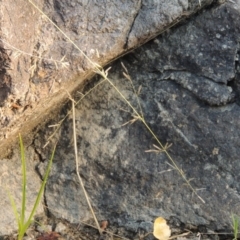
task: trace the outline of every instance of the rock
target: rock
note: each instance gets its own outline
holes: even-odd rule
[[[200,231],[202,227],[208,232],[231,229],[231,213],[240,214],[239,195],[239,120],[240,73],[239,62],[239,5],[231,1],[218,5],[213,4],[195,16],[189,16],[199,8],[199,1],[159,1],[155,3],[146,0],[123,3],[112,1],[99,5],[89,2],[74,3],[70,1],[56,1],[52,3],[39,1],[39,5],[81,48],[88,57],[100,64],[104,65],[142,44],[164,30],[174,25],[172,29],[167,31],[147,44],[121,59],[127,68],[137,91],[141,85],[139,98],[146,122],[163,144],[172,143],[169,152],[182,173],[186,175],[197,195],[187,186],[185,181],[164,153],[144,152],[148,149],[156,150],[153,144],[158,145],[153,137],[139,120],[135,121],[132,111],[119,94],[106,82],[101,84],[76,107],[76,117],[80,174],[83,180],[98,219],[107,219],[113,225],[136,234],[140,228],[145,232],[151,232],[154,218],[161,216],[170,221],[175,228],[192,226]],[[38,133],[28,151],[29,167],[29,207],[33,203],[40,185],[39,179],[34,170],[36,163],[32,160],[48,160],[52,149],[43,148],[52,132],[48,125],[58,123],[70,110],[70,105],[65,106],[59,115],[53,111],[61,108],[68,95],[63,89],[73,92],[88,81],[84,89],[85,93],[100,81],[99,76],[90,81],[92,67],[73,46],[26,1],[20,0],[17,5],[13,0],[2,4],[3,23],[1,27],[2,42],[0,57],[0,101],[1,133],[0,155],[13,154],[2,160],[1,184],[12,190],[17,203],[21,202],[21,176],[19,160],[19,153],[10,149],[18,131],[23,130],[29,144],[34,133],[50,119],[50,123]],[[45,197],[50,213],[74,223],[93,220],[76,174],[72,136],[73,135],[71,115],[54,138],[59,141],[51,176],[47,186]],[[123,77],[121,63],[118,61],[111,65],[109,76],[131,104],[141,111],[130,82]],[[10,234],[16,227],[10,203],[3,187],[1,194],[2,214],[0,234]],[[12,51],[12,46],[45,58],[16,56],[17,51]],[[70,66],[66,69],[58,62],[58,70],[51,58],[60,61],[64,55]],[[182,24],[176,25],[184,16],[191,17]],[[201,1],[202,7],[208,5],[213,1]],[[38,168],[42,174],[47,161]],[[17,14],[8,15],[9,9]],[[25,17],[32,20],[26,24]],[[80,16],[78,9],[82,9]],[[39,212],[43,212],[41,205]]]
[[[89,195],[98,220],[107,219],[113,224],[136,233],[140,227],[147,232],[152,231],[152,224],[155,218],[161,216],[168,220],[173,218],[179,227],[193,226],[197,229],[203,226],[208,231],[223,231],[231,229],[231,213],[240,214],[239,191],[240,166],[238,158],[240,154],[239,141],[239,117],[240,113],[239,100],[239,45],[240,15],[235,3],[229,2],[206,10],[185,23],[177,26],[121,59],[128,70],[136,90],[141,86],[141,91],[139,95],[140,109],[130,81],[125,79],[120,61],[114,62],[108,76],[125,97],[140,113],[142,109],[145,121],[165,147],[167,143],[172,145],[168,150],[173,161],[163,153],[146,152],[146,150],[157,150],[152,144],[159,145],[147,128],[139,120],[135,121],[133,111],[111,85],[105,82],[99,85],[76,106],[76,131],[78,143],[79,171]],[[75,223],[92,219],[92,217],[76,174],[73,140],[72,118],[70,114],[55,138],[59,140],[52,172],[47,185],[45,197],[50,211],[56,216]],[[39,154],[45,159],[46,150],[41,149],[52,132],[46,128],[35,138],[35,146]],[[186,185],[183,175],[189,180],[194,191]],[[71,109],[71,104],[62,110],[62,114],[66,114]],[[85,93],[93,87],[93,82],[85,87]],[[95,78],[95,83],[99,83],[100,78]]]
[[[65,226],[62,222],[59,222],[56,226],[55,231],[59,233],[63,234],[67,227],[66,228],[66,224]]]
[[[105,0],[101,2],[95,1],[61,1],[57,0],[53,2],[40,0],[36,2],[21,0],[17,2],[10,0],[1,4],[1,17],[2,21],[1,28],[0,65],[0,126],[2,130],[0,134],[0,155],[4,157],[11,152],[12,143],[16,143],[16,133],[21,132],[26,142],[30,143],[32,135],[28,134],[36,131],[50,119],[56,117],[58,110],[68,98],[66,90],[71,93],[77,89],[90,75],[94,68],[94,62],[104,65],[142,44],[182,19],[203,7],[210,4],[212,0],[201,1],[201,8],[198,1],[176,0],[170,2],[163,0],[153,2],[149,0],[135,0],[122,2],[118,0],[111,1]],[[75,46],[52,24],[33,5],[34,3],[75,43]]]
[[[51,232],[52,230],[52,226],[50,225],[40,225],[36,227],[36,231],[40,233],[42,233]]]

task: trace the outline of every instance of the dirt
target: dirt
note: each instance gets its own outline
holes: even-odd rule
[[[112,225],[108,222],[105,231],[100,235],[93,221],[88,223],[70,224],[69,222],[58,219],[53,216],[47,217],[46,215],[42,215],[36,217],[34,222],[27,231],[24,240],[74,240],[119,240],[123,239],[128,240],[153,240],[155,239],[151,233],[144,232],[142,229],[138,229],[138,232],[132,232],[120,227]],[[170,226],[172,234],[171,235],[171,239],[184,240],[228,240],[233,239],[232,233],[220,233],[209,232],[202,226],[196,227],[189,224],[186,228],[182,228],[175,222],[170,220],[168,223]],[[17,240],[17,233],[15,233],[10,236],[0,236],[0,240]],[[99,223],[102,227],[102,223],[108,220],[105,220]]]

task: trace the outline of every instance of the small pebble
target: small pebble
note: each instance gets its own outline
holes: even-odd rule
[[[42,233],[51,232],[52,230],[52,226],[50,225],[38,225],[36,229],[38,232]]]
[[[56,226],[55,231],[59,233],[63,233],[66,229],[66,227],[63,223],[59,222]]]

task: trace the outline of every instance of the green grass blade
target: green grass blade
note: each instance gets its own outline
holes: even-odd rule
[[[27,230],[32,221],[34,215],[36,211],[42,196],[47,180],[51,169],[54,156],[56,147],[56,144],[55,146],[52,153],[51,157],[47,166],[47,170],[46,170],[42,183],[39,191],[35,202],[33,208],[29,217],[27,221],[24,225],[25,232]]]
[[[22,205],[21,212],[20,216],[22,224],[24,224],[25,219],[26,203],[26,164],[25,153],[23,144],[22,139],[20,133],[19,135],[20,146],[21,158],[22,174]]]
[[[232,222],[233,226],[231,227],[233,227],[234,239],[232,240],[237,240],[238,236],[239,221],[239,217],[237,215],[233,214],[232,215]]]
[[[29,227],[31,223],[40,201],[47,181],[52,165],[53,160],[55,152],[56,146],[56,144],[54,148],[45,173],[42,183],[33,207],[29,216],[26,222],[25,223],[26,203],[26,184],[27,180],[26,175],[26,164],[25,153],[22,139],[20,133],[19,135],[20,149],[21,155],[21,159],[22,179],[22,208],[20,213],[18,212],[16,203],[15,202],[12,196],[8,190],[6,190],[10,200],[15,217],[18,224],[18,240],[22,240],[24,236],[25,233]]]
[[[21,223],[19,213],[18,213],[16,204],[13,198],[13,197],[8,190],[6,190],[11,203],[12,208],[15,216],[16,221],[18,225],[18,229],[22,228],[21,227]]]

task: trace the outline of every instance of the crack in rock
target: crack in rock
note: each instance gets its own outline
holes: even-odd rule
[[[143,0],[139,0],[138,3],[138,5],[136,13],[134,17],[133,16],[133,20],[129,30],[126,37],[126,41],[124,45],[124,49],[127,49],[128,47],[128,45],[129,37],[131,33],[136,20],[140,12],[143,5]]]

